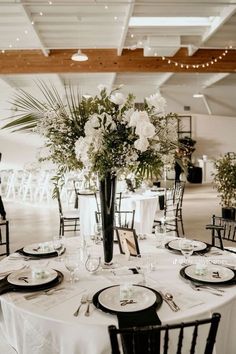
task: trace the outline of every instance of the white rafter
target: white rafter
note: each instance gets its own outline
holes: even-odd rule
[[[236,11],[236,5],[228,5],[228,6],[224,8],[220,14],[220,16],[214,19],[211,25],[205,32],[202,36],[201,41],[198,47],[194,46],[190,46],[188,49],[188,53],[190,56],[194,54],[204,42],[205,42],[223,25]]]
[[[202,97],[201,97],[206,107],[207,111],[209,115],[212,115],[212,112],[208,103],[206,96],[203,94]]]
[[[49,50],[46,49],[38,32],[34,25],[32,24],[32,20],[31,15],[29,11],[23,3],[19,0],[19,5],[22,11],[22,12],[31,28],[37,38],[38,42],[40,46],[40,48],[45,56],[48,56],[49,54]]]
[[[134,8],[135,3],[133,1],[132,3],[128,5],[127,11],[126,13],[124,26],[122,31],[121,36],[119,47],[117,49],[117,55],[120,56],[121,56],[123,49],[127,34],[128,30],[130,17],[132,16]]]
[[[13,84],[12,83],[8,78],[2,75],[0,75],[0,84],[2,81],[3,85],[7,86],[7,88],[14,89],[15,89],[15,85]]]
[[[213,74],[209,79],[204,82],[203,82],[202,86],[203,88],[207,88],[213,85],[219,81],[223,79],[228,76],[229,76],[229,73],[216,73],[218,74]]]
[[[110,88],[110,92],[112,90],[115,83],[116,77],[117,77],[117,73],[114,72],[113,74],[112,72],[110,78],[111,76]]]

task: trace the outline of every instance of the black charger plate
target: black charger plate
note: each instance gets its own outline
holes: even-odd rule
[[[114,285],[102,289],[95,293],[92,300],[95,307],[105,312],[113,314],[123,314],[123,312],[115,311],[107,308],[101,304],[100,303],[98,299],[100,293],[107,289],[113,287],[118,286],[120,285]],[[159,292],[151,288],[140,285],[135,285],[137,286],[141,286],[153,291],[156,296],[156,300],[154,304],[151,306],[147,308],[137,311],[136,312],[140,313],[145,311],[151,308],[155,308],[155,310],[159,309],[161,306],[163,301],[162,297]],[[129,312],[128,310],[126,313]]]
[[[212,246],[206,243],[206,248],[202,250],[197,251],[193,251],[193,255],[199,255],[207,253],[210,251]],[[178,254],[181,254],[181,251],[173,248],[169,246],[169,243],[172,241],[169,241],[169,242],[165,244],[165,248],[169,250],[170,251],[174,252]]]
[[[34,259],[49,258],[58,257],[58,253],[56,252],[52,252],[48,253],[38,254],[27,252],[25,252],[23,248],[20,249],[16,251],[16,252],[26,257],[29,257],[33,259],[36,258]],[[66,249],[65,247],[63,251],[61,254],[61,255],[65,253]]]
[[[195,280],[187,275],[185,272],[185,269],[189,266],[184,266],[180,271],[180,275],[185,279],[190,281],[194,283],[194,282],[212,286],[212,287],[216,286],[229,285],[236,285],[236,271],[231,269],[234,273],[234,277],[232,279],[225,281],[219,282],[213,283],[215,282],[208,282],[195,279],[197,280]]]
[[[49,283],[32,286],[27,286],[14,285],[8,282],[7,277],[8,279],[8,275],[1,280],[0,281],[0,295],[5,293],[13,291],[18,292],[33,292],[49,289],[54,287],[61,283],[63,280],[64,276],[60,271],[56,270],[55,270],[57,273],[57,277],[50,282]]]

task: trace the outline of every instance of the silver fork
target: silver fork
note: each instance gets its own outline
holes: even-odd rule
[[[79,307],[77,309],[74,313],[73,315],[76,317],[78,316],[80,309],[82,305],[87,303],[87,295],[83,294],[85,295],[82,295],[82,296]]]
[[[90,316],[90,305],[92,302],[92,298],[93,297],[89,296],[87,298],[87,308],[85,314],[85,316]]]

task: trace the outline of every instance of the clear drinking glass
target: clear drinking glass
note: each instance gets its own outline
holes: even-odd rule
[[[76,271],[78,270],[80,263],[80,259],[79,254],[75,253],[77,254],[70,254],[65,257],[65,266],[70,273],[70,280],[68,280],[72,283],[70,284],[74,284]]]
[[[155,234],[157,242],[156,247],[159,248],[163,248],[164,246],[165,241],[166,227],[165,223],[161,223],[155,226]]]
[[[91,273],[95,273],[100,267],[101,263],[101,257],[97,255],[89,254],[87,259],[85,263],[85,269]]]
[[[53,247],[58,256],[57,260],[60,261],[64,260],[60,257],[62,255],[64,248],[64,238],[58,235],[53,237]]]
[[[184,263],[181,264],[183,265],[189,265],[189,258],[192,254],[194,249],[194,243],[190,240],[184,238],[180,240],[180,248],[181,252],[184,256]]]

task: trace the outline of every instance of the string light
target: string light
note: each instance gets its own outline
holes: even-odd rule
[[[184,68],[188,69],[191,68],[197,69],[200,68],[205,68],[210,66],[213,65],[219,61],[217,60],[222,60],[228,53],[228,49],[225,49],[224,52],[215,58],[213,58],[208,61],[203,63],[191,64],[182,63],[171,59],[164,56],[162,58],[163,61],[167,61],[168,65],[175,65],[176,67],[179,66],[183,69]],[[232,49],[232,45],[227,48]]]

